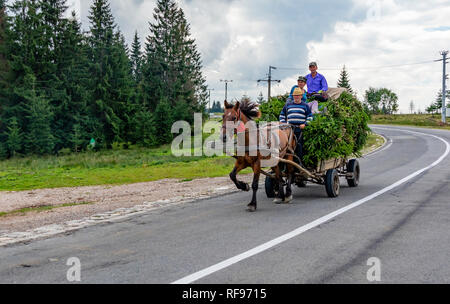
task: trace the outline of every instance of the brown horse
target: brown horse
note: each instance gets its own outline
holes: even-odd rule
[[[261,115],[257,104],[249,100],[245,99],[233,105],[225,101],[225,112],[223,118],[222,135],[222,139],[225,144],[230,138],[229,134],[237,134],[237,132],[245,132],[245,147],[248,148],[251,142],[256,142],[250,140],[250,136],[255,136],[254,132],[250,132],[247,123],[250,121],[260,117]],[[248,184],[237,179],[237,174],[246,168],[251,167],[254,174],[252,186],[253,194],[251,202],[247,205],[249,213],[257,210],[257,202],[256,195],[258,190],[260,174],[262,170],[260,161],[270,159],[272,155],[266,156],[261,154],[259,149],[250,154],[249,148],[245,150],[245,154],[241,156],[234,156],[236,160],[235,166],[230,175],[231,180],[233,181],[238,189],[245,191],[251,191]],[[284,131],[277,126],[271,130],[262,130],[258,128],[256,133],[259,138],[265,138],[260,136],[260,132],[264,133],[273,132],[279,139],[279,158],[284,158],[290,146],[289,143],[291,129]],[[284,192],[282,174],[277,162],[277,164],[271,168],[275,174],[275,178],[279,186],[278,198],[275,202],[286,202],[286,196]],[[289,201],[292,200],[290,183],[292,179],[290,176],[287,188],[287,196]],[[258,139],[256,141],[258,145],[263,144],[270,147],[272,144],[270,138],[266,137],[266,143],[260,143]],[[227,130],[227,125],[229,129],[231,124],[235,130]],[[289,169],[289,175],[291,175],[291,169]],[[238,124],[238,128],[234,127]]]

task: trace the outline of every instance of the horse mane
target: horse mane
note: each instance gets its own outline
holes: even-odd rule
[[[252,120],[256,119],[261,117],[261,113],[259,109],[259,104],[255,102],[254,102],[249,98],[243,98],[240,102],[239,100],[240,106],[240,111],[247,117]],[[229,105],[225,108],[227,109],[231,109],[233,108],[235,104],[227,104]]]

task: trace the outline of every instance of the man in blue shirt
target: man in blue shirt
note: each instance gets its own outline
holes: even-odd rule
[[[313,120],[313,116],[311,111],[308,105],[302,100],[302,96],[304,95],[304,91],[299,88],[295,88],[293,94],[294,101],[289,101],[284,107],[280,115],[280,119],[279,119],[281,123],[287,123],[294,126],[294,133],[296,137],[297,141],[296,153],[301,161],[303,152],[302,150],[303,144],[302,132],[306,127]]]
[[[311,62],[309,66],[310,74],[306,76],[307,81],[308,93],[308,97],[313,97],[320,102],[324,102],[328,100],[328,96],[327,94],[328,88],[328,84],[326,78],[321,74],[317,73],[318,68],[316,62]]]

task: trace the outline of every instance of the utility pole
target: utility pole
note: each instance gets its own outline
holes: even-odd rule
[[[272,82],[280,83],[282,81],[280,80],[273,80],[272,77],[272,70],[276,70],[278,68],[271,66],[269,66],[269,70],[268,79],[262,79],[258,80],[258,83],[263,82],[267,82],[268,84],[268,101],[270,101],[271,97],[271,86]]]
[[[440,53],[443,57],[443,59],[437,60],[435,61],[442,61],[443,63],[443,75],[442,94],[442,121],[445,125],[446,121],[446,96],[447,98],[446,85],[447,76],[446,72],[447,56],[449,52],[450,51],[441,51]]]
[[[442,121],[445,125],[446,121],[446,99],[447,95],[446,88],[446,82],[447,76],[446,72],[447,56],[449,52],[447,51],[442,51],[441,54],[443,57],[443,80],[442,99]]]
[[[234,81],[232,80],[220,80],[220,82],[224,82],[225,84],[225,99],[227,102],[227,95],[228,87],[228,83],[232,83]]]
[[[212,107],[211,106],[211,91],[214,91],[214,89],[207,89],[209,92],[209,114],[211,114]]]

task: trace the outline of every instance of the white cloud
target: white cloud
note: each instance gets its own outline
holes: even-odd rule
[[[283,94],[294,85],[299,74],[307,74],[307,63],[311,60],[317,61],[332,87],[336,84],[340,70],[324,70],[323,68],[340,68],[345,64],[349,69],[352,84],[361,94],[370,86],[391,88],[399,94],[402,112],[406,112],[410,101],[414,100],[422,110],[432,101],[440,87],[442,66],[438,63],[377,70],[358,70],[353,67],[380,66],[439,59],[439,50],[450,48],[448,42],[450,21],[445,17],[450,15],[448,0],[421,1],[391,0],[343,0],[330,2],[323,0],[282,1],[258,0],[178,0],[186,15],[204,63],[204,72],[209,86],[215,89],[212,93],[212,100],[223,100],[224,88],[219,79],[234,79],[229,88],[229,96],[237,98],[246,93],[255,99],[261,91],[266,96],[267,86],[257,84],[257,80],[266,76],[269,64],[279,67],[299,67],[299,71],[277,69],[274,73],[274,77],[283,81],[273,87],[273,94]],[[148,22],[152,21],[156,0],[111,0],[111,9],[129,44],[136,29],[143,43],[148,33]],[[82,21],[85,29],[90,25],[86,17],[92,0],[81,0]]]
[[[204,72],[209,86],[214,89],[211,100],[224,100],[224,86],[219,79],[231,79],[235,81],[229,86],[229,97],[238,99],[245,93],[255,99],[261,91],[265,94],[267,87],[263,85],[258,86],[256,81],[266,75],[269,65],[284,66],[305,66],[307,59],[306,41],[321,37],[323,31],[332,29],[333,22],[349,14],[351,0],[341,0],[335,4],[330,4],[324,0],[304,0],[301,4],[287,0],[277,1],[263,0],[177,0],[185,13],[204,63]],[[156,4],[156,0],[111,0],[111,7],[117,22],[129,44],[136,28],[141,38],[148,36],[148,22],[153,20],[153,11]],[[296,83],[293,71],[278,71],[274,75],[278,78],[289,79],[274,88],[274,94],[283,93]],[[83,22],[86,29],[88,22],[86,16],[91,0],[83,0]],[[315,18],[310,18],[312,13]]]
[[[80,18],[81,14],[81,0],[68,0],[67,3],[67,10],[65,14],[65,17],[70,18],[72,15],[73,10],[76,14],[77,18]]]
[[[274,73],[274,77],[283,81],[273,87],[273,94],[283,94],[291,88],[299,74],[307,74],[307,62],[316,60],[331,86],[336,85],[340,70],[325,70],[324,68],[340,68],[345,64],[349,69],[352,85],[362,95],[369,86],[391,88],[399,95],[401,110],[406,113],[412,99],[422,111],[434,100],[442,81],[442,65],[438,63],[400,67],[396,68],[362,70],[353,68],[382,66],[425,61],[439,58],[439,51],[450,48],[450,6],[448,0],[419,1],[401,0],[342,0],[330,2],[325,0],[304,0],[300,1],[282,0],[176,0],[184,10],[204,63],[204,72],[209,86],[216,90],[212,93],[212,100],[223,100],[224,88],[219,79],[233,79],[228,96],[238,98],[245,93],[256,99],[260,91],[266,96],[267,85],[259,85],[255,81],[266,76],[269,64],[279,67],[298,67],[299,71],[278,69]],[[156,0],[111,0],[110,4],[117,23],[130,44],[136,29],[143,44],[149,32],[148,23],[152,21]],[[80,14],[84,30],[89,28],[88,12],[93,0],[67,0]]]
[[[380,14],[373,19],[373,15],[360,22],[355,23],[345,22],[338,22],[332,32],[326,33],[320,41],[312,41],[307,44],[309,52],[309,59],[317,59],[322,67],[341,67],[345,64],[349,71],[352,85],[362,95],[369,86],[392,88],[399,96],[400,110],[405,113],[409,113],[409,104],[412,99],[416,105],[416,109],[424,110],[435,98],[437,91],[441,88],[442,78],[442,63],[432,63],[399,67],[362,70],[356,68],[365,67],[374,67],[421,62],[440,58],[439,51],[450,48],[449,38],[450,31],[444,30],[450,23],[448,17],[450,13],[450,7],[447,1],[429,1],[425,2],[384,0],[379,2]],[[327,77],[330,84],[336,84],[340,71],[322,71]],[[355,0],[355,6],[364,6],[366,2]],[[429,31],[434,28],[442,30]],[[370,5],[365,7],[370,10]]]

